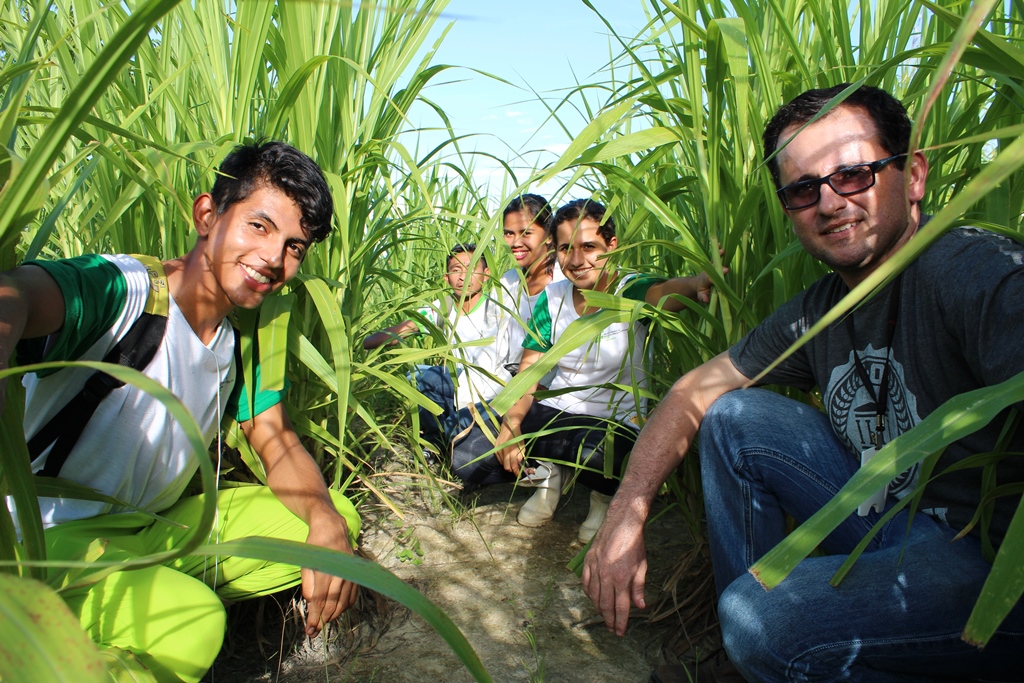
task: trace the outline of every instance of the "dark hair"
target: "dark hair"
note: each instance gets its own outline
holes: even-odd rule
[[[512,199],[503,211],[503,219],[513,213],[524,212],[529,215],[531,223],[541,226],[547,233],[551,233],[555,228],[551,223],[552,217],[552,210],[550,205],[544,197],[536,194],[523,194]]]
[[[452,259],[458,254],[464,253],[471,254],[475,253],[477,246],[475,243],[460,243],[453,246],[447,256],[446,261],[446,268],[448,268]],[[480,259],[485,268],[489,268],[486,257],[486,252],[481,253]]]
[[[270,186],[281,191],[296,203],[302,214],[301,225],[314,243],[326,239],[331,229],[334,206],[332,196],[322,171],[312,159],[292,146],[282,142],[257,141],[237,145],[225,158],[210,192],[219,216],[234,204],[245,200],[260,187]]]
[[[864,85],[852,92],[839,107],[858,107],[864,109],[872,119],[881,145],[891,156],[907,153],[912,124],[906,110],[900,102],[889,93],[876,87]],[[845,83],[824,89],[813,89],[804,92],[779,109],[766,127],[763,135],[764,153],[766,159],[774,153],[779,144],[782,132],[791,125],[802,125],[819,113],[823,107],[851,84]],[[776,188],[780,187],[779,167],[777,157],[767,161]],[[900,158],[893,162],[896,167],[903,170],[905,159]]]
[[[571,222],[576,224],[587,218],[599,223],[598,233],[604,240],[606,244],[617,234],[614,219],[610,216],[605,219],[606,207],[598,202],[588,199],[578,199],[570,202],[559,208],[552,221],[552,232],[555,236],[557,243],[557,229],[563,222]]]

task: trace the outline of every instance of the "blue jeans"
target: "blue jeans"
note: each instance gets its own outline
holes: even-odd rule
[[[731,660],[749,681],[861,681],[877,683],[896,681],[971,680],[1024,681],[1024,609],[1019,603],[982,652],[959,639],[991,565],[981,557],[980,543],[972,536],[951,543],[957,531],[919,512],[907,534],[908,512],[898,513],[877,535],[837,589],[828,584],[832,576],[881,513],[850,517],[821,544],[826,556],[806,558],[778,587],[767,593],[746,570],[784,537],[787,513],[801,523],[831,499],[859,466],[859,461],[834,434],[826,417],[815,409],[770,392],[750,389],[727,393],[712,405],[701,424],[700,453],[705,504],[724,644]]]
[[[436,417],[424,408],[419,407],[420,427],[422,437],[443,452],[447,452],[454,437],[473,423],[472,413],[468,407],[458,408],[455,403],[455,388],[449,369],[444,366],[419,365],[408,375],[410,381],[415,381],[418,390],[442,409],[442,413]],[[475,406],[479,412],[484,409],[483,404],[479,403]]]

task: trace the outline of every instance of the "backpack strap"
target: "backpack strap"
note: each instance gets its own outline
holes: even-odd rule
[[[245,391],[241,393],[238,397],[239,404],[244,401],[249,411],[250,417],[254,416],[255,408],[252,395],[253,389],[247,386],[244,381],[245,375],[244,371],[245,367],[245,363],[241,348],[241,333],[240,328],[236,326],[234,316],[230,317],[231,327],[234,339],[234,359],[236,370],[235,390],[237,390],[238,384],[242,384]]]
[[[144,312],[167,318],[169,310],[169,289],[163,264],[158,258],[147,255],[133,254],[132,256],[146,267],[150,282],[150,290],[144,310]]]
[[[123,382],[102,371],[97,371],[90,376],[82,390],[71,399],[27,444],[32,461],[53,443],[43,468],[37,474],[41,476],[57,477],[66,460],[101,401],[115,389],[124,386]],[[132,255],[146,267],[151,284],[144,311],[127,332],[104,357],[103,361],[139,370],[144,370],[152,360],[164,336],[169,308],[169,294],[166,276],[161,262],[152,256]]]

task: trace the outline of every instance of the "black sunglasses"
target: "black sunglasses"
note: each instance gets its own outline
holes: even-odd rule
[[[820,178],[801,181],[788,185],[777,190],[777,194],[786,210],[796,210],[806,208],[816,204],[820,199],[820,187],[827,183],[838,196],[849,196],[866,190],[875,184],[876,173],[895,160],[905,156],[905,153],[872,162],[847,167]]]

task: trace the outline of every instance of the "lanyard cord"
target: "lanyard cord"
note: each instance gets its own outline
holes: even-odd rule
[[[902,273],[893,282],[889,297],[889,306],[885,364],[877,394],[857,351],[853,314],[852,312],[846,317],[846,326],[850,338],[855,366],[858,374],[876,407],[876,420],[875,431],[871,437],[873,446],[877,449],[882,448],[885,425],[885,419],[887,410],[889,381],[891,366],[891,356],[900,302]]]

